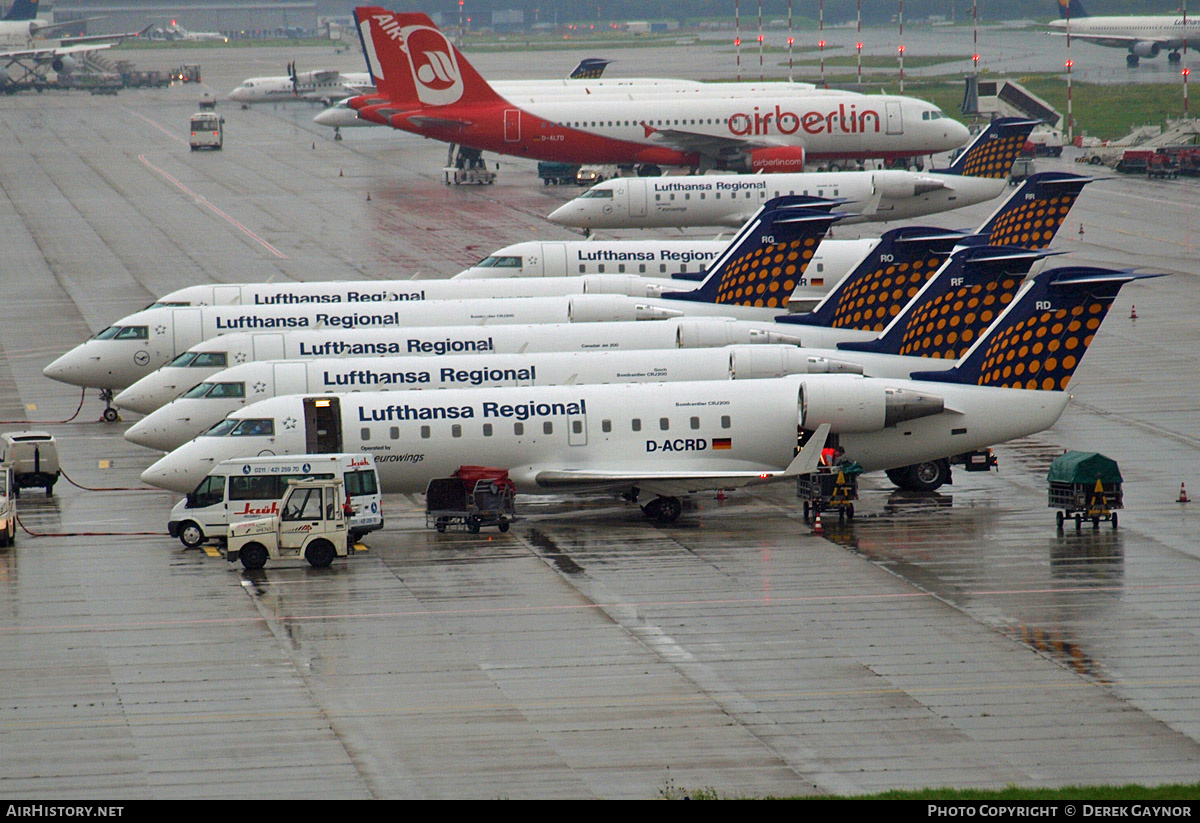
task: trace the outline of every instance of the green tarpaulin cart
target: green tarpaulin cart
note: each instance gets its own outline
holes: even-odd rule
[[[1090,520],[1097,529],[1101,520],[1110,520],[1114,529],[1118,526],[1117,509],[1123,508],[1122,477],[1116,462],[1102,454],[1091,452],[1069,451],[1052,461],[1047,477],[1049,485],[1048,506],[1059,510],[1056,514],[1057,527],[1061,530],[1066,519],[1074,518],[1077,530],[1081,528],[1083,520]]]

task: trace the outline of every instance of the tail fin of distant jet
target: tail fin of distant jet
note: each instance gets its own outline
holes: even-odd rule
[[[962,357],[1015,297],[1031,267],[1050,253],[1009,247],[982,246],[957,250],[876,340],[838,343],[839,349],[957,360]]]
[[[963,240],[965,234],[926,227],[905,227],[886,232],[871,251],[852,272],[843,277],[809,313],[778,317],[777,322],[874,331],[882,331],[945,262],[953,248]]]
[[[704,280],[694,291],[665,293],[662,298],[733,305],[784,308],[818,246],[830,226],[844,215],[811,208],[798,207],[794,203],[812,199],[801,196],[788,196],[767,201],[777,208],[763,207],[749,220],[723,253],[709,268]]]
[[[488,102],[504,102],[426,15],[418,13],[396,13],[377,7],[356,7],[355,13],[364,50],[377,89],[388,97],[398,111],[462,104],[466,105]]]
[[[936,173],[999,179],[1009,177],[1014,162],[1023,149],[1032,130],[1040,121],[1023,118],[998,118],[988,125],[948,168],[932,170]]]
[[[37,12],[38,0],[15,0],[3,18],[4,21],[14,21],[18,22],[29,21],[36,19]]]
[[[568,79],[596,79],[602,76],[606,68],[612,61],[606,59],[596,58],[584,58],[570,74]]]
[[[1122,286],[1128,282],[1162,275],[1088,267],[1068,267],[1043,272],[1030,280],[1025,288],[955,367],[942,372],[913,372],[912,379],[975,385],[1061,392],[1066,389],[1074,372]]]
[[[1059,12],[1060,19],[1071,18],[1081,18],[1089,16],[1083,6],[1082,0],[1058,0]]]
[[[1063,223],[1081,191],[1093,178],[1065,172],[1042,172],[1030,176],[977,230],[978,244],[998,245],[1015,245],[1023,248],[1040,249],[1048,246]],[[972,240],[963,243],[972,246]]]

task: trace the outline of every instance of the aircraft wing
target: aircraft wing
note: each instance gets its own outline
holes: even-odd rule
[[[822,423],[785,470],[711,471],[666,470],[634,471],[595,469],[543,469],[534,473],[534,480],[540,487],[565,489],[576,488],[597,488],[635,485],[644,490],[659,494],[681,495],[704,490],[733,488],[765,484],[789,479],[814,472],[818,466],[821,453],[829,433],[830,425]]]
[[[651,137],[669,147],[685,153],[696,153],[706,156],[723,158],[742,153],[748,149],[765,148],[782,144],[764,142],[760,140],[752,141],[739,138],[705,134],[672,128],[657,128],[642,122],[647,137]]]
[[[415,115],[408,118],[410,122],[420,127],[452,128],[457,129],[463,129],[472,125],[472,121],[466,120]]]
[[[109,48],[114,44],[110,42],[91,45],[57,46],[51,46],[33,49],[17,50],[0,52],[0,61],[10,61],[26,59],[32,59],[38,61],[48,61],[60,56]]]
[[[139,31],[110,34],[86,35],[62,38],[60,45],[65,47],[88,43],[105,43],[114,44],[119,43],[125,39],[139,37],[149,32],[153,25],[152,22]]]

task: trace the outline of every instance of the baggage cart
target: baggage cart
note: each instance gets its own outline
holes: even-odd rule
[[[831,466],[820,466],[816,472],[797,477],[797,495],[803,502],[803,518],[806,523],[824,511],[837,510],[840,523],[854,519],[854,503],[858,498],[858,477],[863,469],[856,463],[850,462]]]
[[[482,466],[461,466],[452,477],[431,479],[426,490],[426,526],[444,532],[451,527],[462,528],[475,535],[485,526],[495,526],[502,532],[507,532],[515,517],[515,484],[509,479],[507,471]]]
[[[1057,509],[1056,522],[1058,530],[1062,530],[1067,519],[1074,519],[1076,530],[1080,529],[1084,520],[1090,520],[1097,529],[1101,520],[1110,521],[1115,530],[1118,526],[1117,510],[1123,508],[1122,478],[1116,462],[1100,454],[1092,452],[1069,451],[1052,461],[1048,474],[1048,507]]]

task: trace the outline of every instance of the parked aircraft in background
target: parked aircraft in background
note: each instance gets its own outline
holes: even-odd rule
[[[1186,46],[1193,48],[1200,47],[1200,19],[1187,19],[1186,14],[1161,15],[1089,16],[1080,0],[1058,0],[1060,20],[1050,22],[1053,33],[1108,47],[1126,49],[1128,53],[1126,58],[1128,66],[1137,66],[1141,58],[1154,58],[1162,51],[1167,51],[1169,63],[1178,63],[1181,59],[1180,51]]]
[[[493,89],[423,14],[393,13],[377,7],[358,7],[355,12],[377,93],[350,100],[362,117],[420,135],[476,149],[557,162],[639,164],[648,174],[661,166],[781,171],[799,170],[809,159],[909,157],[949,150],[963,144],[969,136],[965,126],[945,116],[936,106],[910,97],[824,92],[792,97],[748,92],[740,97],[624,99],[609,95],[581,95],[579,100],[552,94],[531,104],[516,105]]]
[[[804,375],[762,380],[540,387],[451,389],[435,392],[378,392],[283,396],[245,407],[200,437],[166,455],[141,474],[144,482],[182,492],[190,491],[219,460],[251,454],[289,454],[362,451],[374,454],[384,492],[421,492],[431,477],[446,476],[465,463],[506,469],[522,494],[609,490],[632,500],[655,495],[642,507],[647,516],[668,523],[681,514],[680,495],[789,477],[815,469],[811,447],[832,443],[867,470],[895,470],[1035,433],[1053,425],[1069,402],[1066,387],[1093,335],[1080,333],[1084,325],[1094,332],[1123,284],[1141,276],[1101,269],[1074,268],[1045,273],[1036,279],[1037,300],[1017,302],[1011,309],[1029,313],[1021,325],[1006,323],[1007,334],[982,339],[953,370],[901,380],[842,375]],[[1006,353],[1029,328],[1046,329],[1040,354],[1026,347],[1014,361]]]
[[[149,26],[141,31],[102,35],[71,36],[56,40],[42,39],[45,33],[84,22],[77,20],[60,23],[49,23],[36,19],[37,3],[30,0],[18,0],[0,22],[0,87],[39,77],[47,68],[59,73],[69,73],[78,65],[78,61],[83,53],[109,48],[127,38],[139,36],[148,30]]]
[[[909,219],[991,200],[1006,190],[1010,171],[1036,121],[1018,118],[1004,118],[991,123],[947,169],[922,172],[895,170],[790,173],[748,176],[701,175],[653,177],[618,177],[596,185],[547,216],[554,223],[588,229],[687,227],[741,224],[764,200],[783,194],[803,194],[841,199],[853,215],[842,222],[847,223]]]
[[[204,41],[229,43],[229,38],[220,32],[210,31],[189,31],[172,20],[169,25],[152,29],[150,33],[151,39],[171,41],[182,41],[195,42]]]

